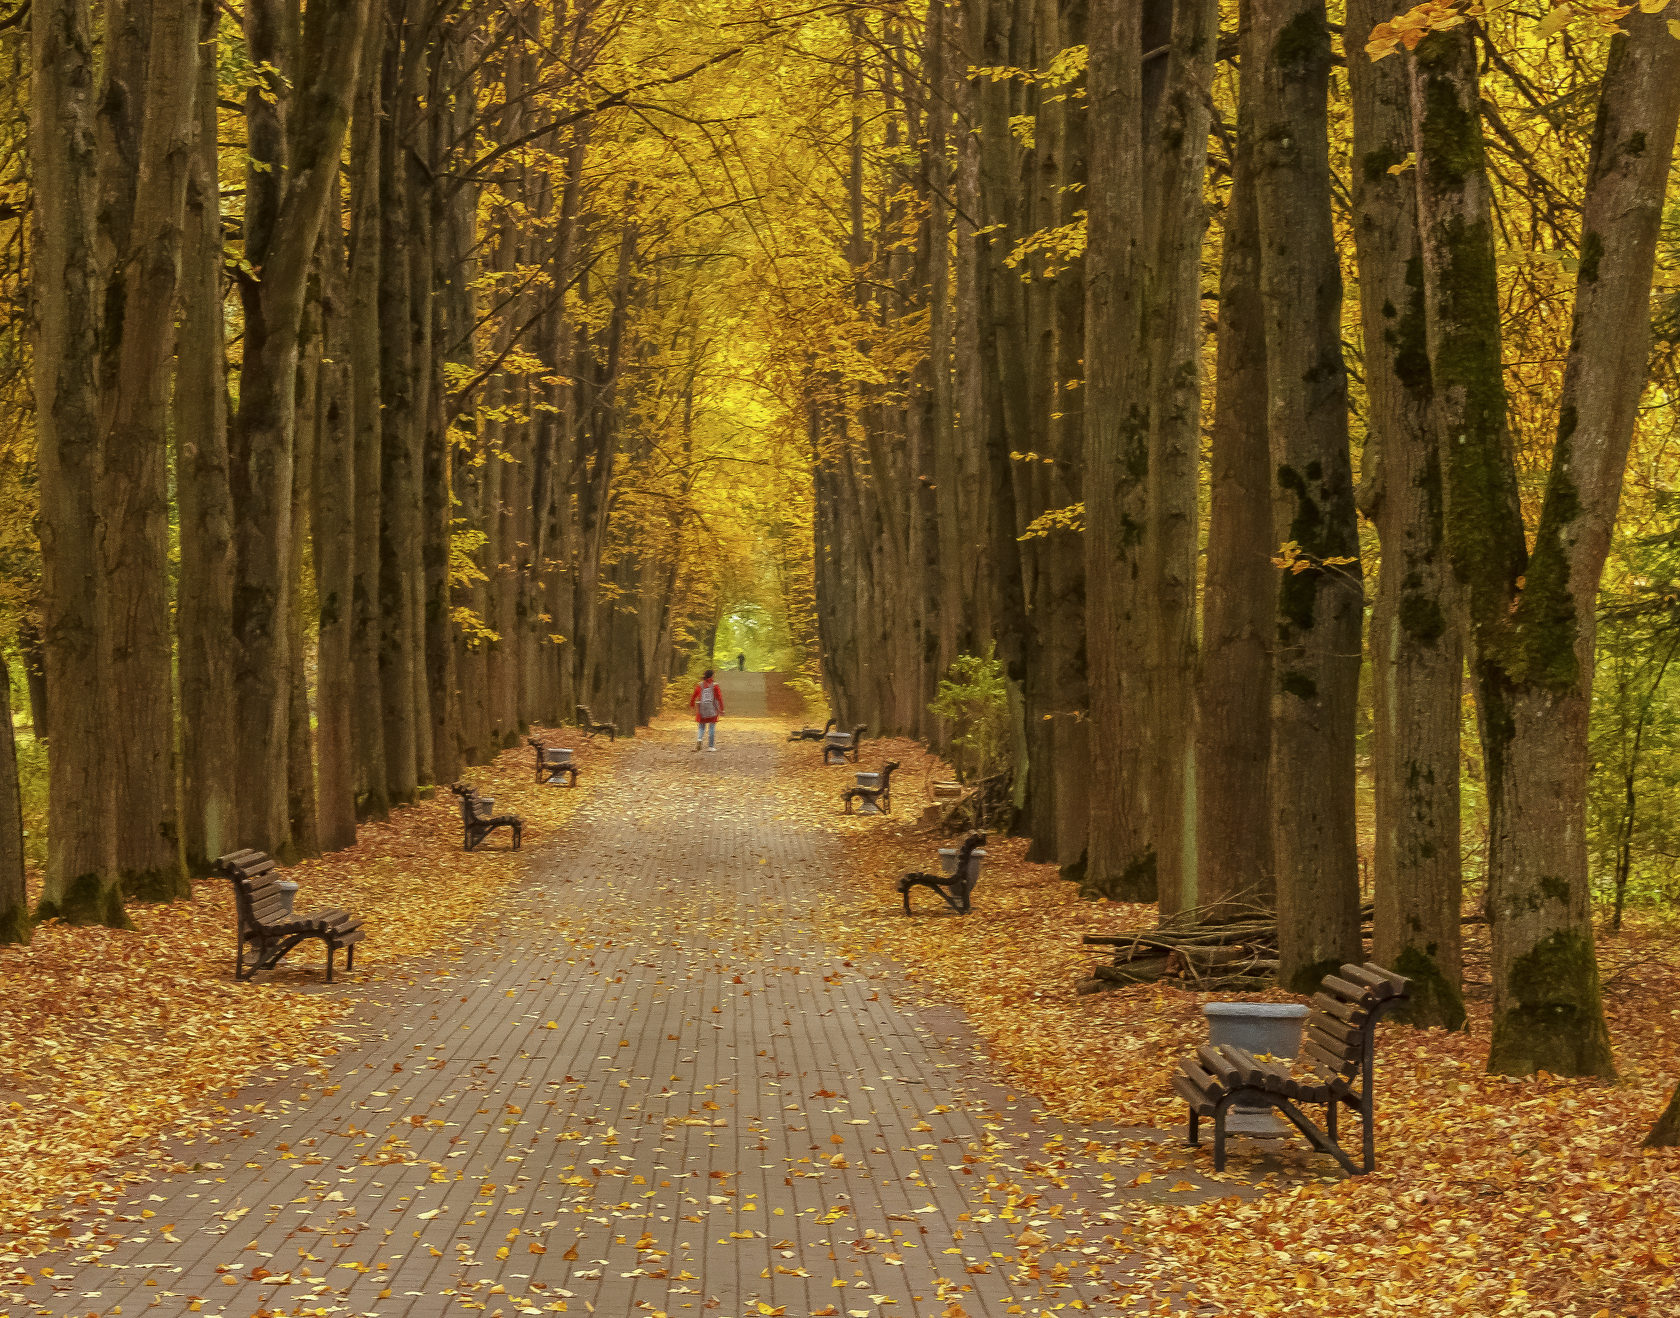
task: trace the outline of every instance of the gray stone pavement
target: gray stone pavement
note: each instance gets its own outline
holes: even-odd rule
[[[961,1318],[1115,1305],[1137,1280],[1119,1239],[1136,1170],[994,1086],[955,1016],[927,1011],[892,968],[842,961],[818,937],[819,893],[841,860],[838,840],[775,810],[755,789],[773,775],[785,720],[743,718],[766,709],[763,675],[729,673],[720,751],[696,756],[685,724],[642,735],[614,785],[588,801],[486,923],[496,930],[396,987],[374,985],[358,1026],[308,1093],[295,1078],[256,1077],[232,1104],[246,1125],[175,1151],[181,1171],[148,1185],[61,1257],[33,1260],[35,1285],[0,1289],[0,1314],[430,1315],[450,1313],[767,1314]]]

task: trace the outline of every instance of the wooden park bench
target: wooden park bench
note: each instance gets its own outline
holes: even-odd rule
[[[289,912],[287,896],[275,875],[276,864],[268,854],[246,849],[219,857],[213,872],[233,883],[238,925],[236,937],[236,979],[248,980],[258,971],[274,967],[303,940],[320,939],[327,950],[326,982],[333,982],[335,953],[342,947],[346,952],[346,969],[353,969],[355,945],[363,939],[362,920],[341,909],[325,909],[296,914]],[[255,960],[247,967],[245,954],[248,943],[254,948]]]
[[[873,806],[882,813],[891,813],[891,781],[893,773],[900,767],[898,761],[890,761],[885,763],[877,776],[877,784],[873,786],[856,785],[843,790],[841,794],[845,814],[852,814],[853,803],[861,801]]]
[[[827,731],[822,741],[824,766],[836,762],[844,763],[849,752],[852,762],[857,763],[862,740],[867,726],[860,723],[850,733]]]
[[[455,783],[448,789],[459,798],[463,825],[463,850],[472,852],[496,829],[505,827],[512,831],[512,850],[521,849],[523,821],[520,816],[512,814],[492,814],[493,801],[479,796],[474,788],[465,783]]]
[[[534,748],[536,781],[545,784],[556,782],[562,775],[569,775],[569,786],[576,787],[579,769],[572,757],[572,751],[566,748],[547,745],[541,738],[529,737],[526,742]]]
[[[616,742],[616,724],[608,722],[603,722],[596,720],[586,705],[576,704],[575,711],[577,724],[587,737],[592,738],[597,735],[604,734],[608,735],[610,741]]]
[[[1202,1045],[1195,1054],[1181,1059],[1172,1086],[1189,1105],[1189,1144],[1199,1145],[1199,1122],[1204,1116],[1214,1118],[1214,1170],[1225,1168],[1225,1117],[1232,1104],[1277,1108],[1318,1150],[1332,1156],[1353,1176],[1374,1168],[1374,1031],[1380,1016],[1409,998],[1409,981],[1368,961],[1363,965],[1343,964],[1339,975],[1326,975],[1307,1015],[1303,1051],[1315,1075],[1297,1077],[1285,1062],[1262,1060],[1235,1046]],[[1362,1165],[1354,1163],[1338,1142],[1338,1112],[1343,1104],[1359,1113],[1362,1123]],[[1301,1105],[1324,1105],[1325,1124],[1322,1130],[1301,1109]]]
[[[830,717],[822,729],[818,729],[808,726],[789,731],[788,742],[809,741],[822,741],[829,733],[835,724],[836,720]]]
[[[912,914],[910,896],[912,889],[919,886],[931,888],[959,915],[970,913],[972,892],[978,884],[986,839],[985,832],[973,832],[967,836],[957,850],[949,873],[938,875],[916,872],[907,873],[898,881],[897,890],[902,896],[905,915]]]

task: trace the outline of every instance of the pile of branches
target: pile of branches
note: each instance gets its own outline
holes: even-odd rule
[[[979,830],[1002,830],[1007,827],[1013,810],[1011,774],[1003,773],[982,778],[964,785],[965,791],[954,800],[933,803],[928,809],[926,820],[948,835]]]
[[[1113,963],[1094,967],[1091,977],[1077,982],[1077,992],[1085,994],[1150,982],[1166,982],[1191,991],[1259,991],[1275,987],[1278,967],[1278,927],[1275,912],[1258,906],[1229,902],[1179,913],[1151,928],[1110,934],[1084,936],[1084,944],[1114,948]],[[1362,908],[1362,921],[1368,925],[1374,909],[1368,904]]]

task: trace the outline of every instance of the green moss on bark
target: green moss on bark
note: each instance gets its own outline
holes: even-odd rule
[[[35,914],[38,920],[57,919],[72,925],[100,925],[121,929],[132,929],[133,925],[124,908],[119,888],[113,884],[107,884],[96,874],[89,873],[78,876],[65,884],[62,899],[55,903],[42,900]]]
[[[1466,1027],[1466,1013],[1462,994],[1442,970],[1436,956],[1437,947],[1406,944],[1395,957],[1391,970],[1411,980],[1410,998],[1395,1014],[1397,1019],[1412,1026],[1423,1028],[1437,1027],[1455,1031]]]
[[[1528,1075],[1540,1070],[1559,1075],[1614,1076],[1614,1064],[1602,1009],[1599,979],[1590,937],[1579,930],[1567,929],[1552,933],[1515,962],[1505,983],[1507,1006],[1495,1015],[1488,1070],[1501,1075]]]
[[[121,878],[122,896],[127,900],[149,903],[165,903],[192,897],[191,886],[183,866],[172,866],[147,871],[124,873]]]
[[[1082,880],[1081,897],[1086,900],[1106,900],[1122,902],[1155,902],[1158,897],[1157,856],[1152,846],[1145,854],[1134,859],[1121,874],[1105,881],[1092,879],[1087,871]]]
[[[1580,619],[1571,589],[1569,556],[1563,542],[1563,530],[1577,519],[1582,511],[1579,493],[1570,472],[1574,431],[1577,421],[1574,409],[1566,407],[1560,416],[1559,436],[1542,508],[1539,532],[1501,657],[1512,679],[1561,691],[1571,689],[1581,674],[1576,649]]]
[[[1302,995],[1308,995],[1317,992],[1322,981],[1327,975],[1339,974],[1342,963],[1340,958],[1328,958],[1302,966],[1286,981],[1280,980],[1280,986],[1290,992]]]
[[[1273,59],[1278,68],[1296,74],[1320,64],[1327,64],[1331,58],[1331,38],[1321,5],[1311,4],[1296,14],[1279,32],[1273,46]]]
[[[27,944],[31,938],[33,923],[25,904],[21,902],[0,910],[0,944]]]

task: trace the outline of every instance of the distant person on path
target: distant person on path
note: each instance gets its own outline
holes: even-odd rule
[[[715,735],[717,721],[723,710],[722,692],[714,680],[714,670],[707,668],[691,696],[690,707],[695,710],[697,725],[695,752],[702,750],[702,740],[707,741],[706,750],[716,752]]]
[[[746,671],[746,659],[744,653],[738,653],[738,671]]]

